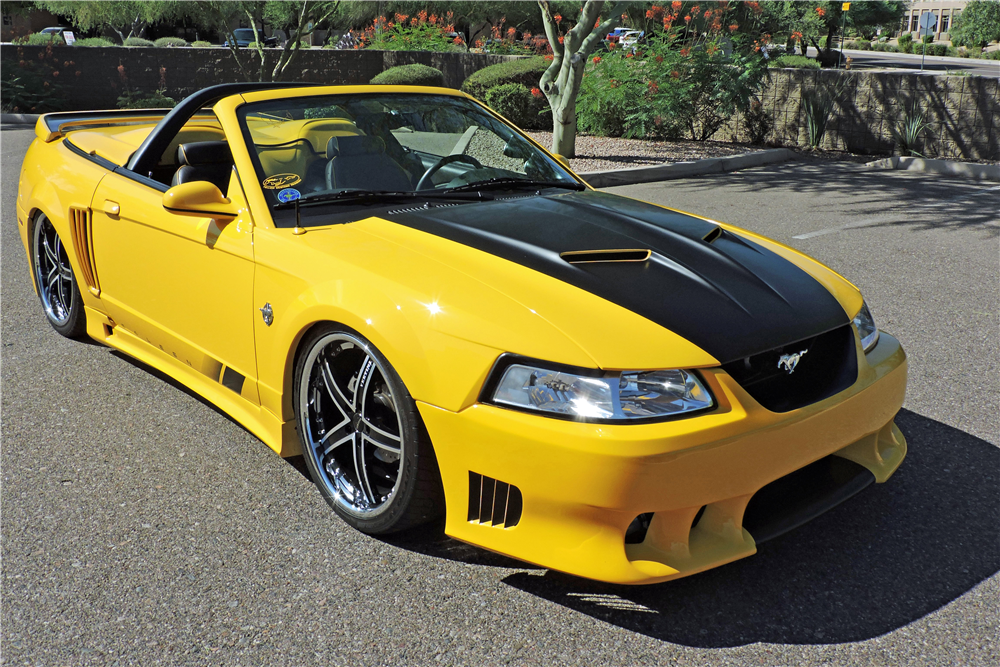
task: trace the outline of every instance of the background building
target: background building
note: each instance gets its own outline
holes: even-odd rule
[[[921,15],[929,12],[935,15],[937,19],[934,36],[936,42],[940,40],[946,41],[950,39],[948,33],[955,20],[968,4],[968,0],[917,0],[909,3],[908,14],[904,17],[903,32],[913,33],[916,39],[919,28],[919,20]]]

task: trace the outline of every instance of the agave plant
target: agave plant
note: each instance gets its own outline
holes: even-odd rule
[[[818,149],[822,143],[834,107],[847,85],[847,80],[845,79],[834,85],[828,85],[802,91],[802,97],[801,106],[806,118],[806,125],[809,148]]]
[[[889,129],[894,145],[903,156],[912,156],[925,157],[919,153],[915,149],[929,124],[925,120],[925,113],[918,109],[916,102],[904,108],[903,116],[890,124]]]

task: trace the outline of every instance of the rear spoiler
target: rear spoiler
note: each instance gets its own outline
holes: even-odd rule
[[[128,109],[118,110],[50,113],[40,116],[35,126],[36,137],[47,143],[55,140],[74,130],[130,125],[143,125],[156,124],[168,114],[171,109]],[[202,114],[209,118],[216,118],[212,112],[207,111]]]

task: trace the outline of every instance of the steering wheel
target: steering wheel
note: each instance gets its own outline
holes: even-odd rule
[[[444,157],[434,164],[422,175],[417,184],[415,190],[427,189],[425,186],[429,183],[432,176],[443,167],[451,163],[460,161],[469,163],[478,168],[483,168],[483,166],[478,160],[471,156],[463,154],[456,154]]]

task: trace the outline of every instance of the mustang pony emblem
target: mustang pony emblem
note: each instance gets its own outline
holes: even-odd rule
[[[801,359],[809,350],[803,350],[794,354],[787,354],[783,355],[779,358],[777,366],[785,370],[788,374],[792,374]]]

